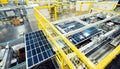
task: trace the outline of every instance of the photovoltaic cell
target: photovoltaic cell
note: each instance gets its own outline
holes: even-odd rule
[[[94,27],[90,27],[92,28],[89,28],[83,31],[78,33],[71,36],[70,41],[74,44],[76,45],[88,38],[89,38],[94,35],[99,33],[100,31]]]
[[[25,63],[27,63],[27,67],[30,68],[36,65],[37,64],[41,63],[43,61],[52,57],[53,55],[54,57],[54,53],[52,48],[46,37],[42,31],[41,30],[39,31],[33,32],[25,35],[25,41],[26,47],[25,45],[26,53],[26,58],[27,62]]]

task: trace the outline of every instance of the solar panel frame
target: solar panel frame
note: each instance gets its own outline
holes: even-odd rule
[[[26,56],[26,68],[29,69],[47,60],[55,56],[53,55],[55,54],[49,42],[44,34],[41,30],[38,31],[29,33],[24,36],[25,38],[24,37],[25,43],[25,48],[26,52],[25,50]],[[42,33],[41,34],[43,35],[41,35],[37,32],[41,31]],[[42,38],[43,40],[45,42],[42,42]],[[37,38],[41,38],[41,40],[39,39]],[[31,36],[30,37],[30,38],[27,37]],[[43,50],[41,50],[42,47]],[[44,43],[46,44],[43,44]],[[29,63],[30,62],[32,63]]]

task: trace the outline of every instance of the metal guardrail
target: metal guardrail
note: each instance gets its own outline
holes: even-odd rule
[[[50,41],[53,45],[54,49],[56,49],[56,55],[57,53],[56,57],[58,61],[58,62],[60,65],[62,69],[66,66],[64,65],[67,65],[69,67],[67,68],[74,69],[76,68],[69,58],[67,56],[66,52],[62,49],[60,47],[58,43],[57,42],[57,41],[53,35],[57,36],[59,40],[60,39],[65,43],[66,43],[67,46],[68,44],[67,48],[69,45],[69,49],[76,54],[76,55],[88,68],[93,69],[104,69],[115,57],[117,55],[120,53],[120,46],[118,46],[109,54],[102,60],[96,65],[94,64],[81,52],[66,38],[49,22],[44,16],[42,16],[40,12],[39,11],[39,10],[44,8],[37,7],[35,8],[34,9],[35,15],[38,22],[38,25],[39,29],[42,29]],[[52,33],[53,31],[54,33],[52,36],[49,31],[51,31],[48,29],[52,29]],[[47,8],[53,7],[55,6],[50,6],[48,7],[47,5]],[[107,11],[110,12],[114,12],[112,11]]]
[[[81,52],[66,38],[56,29],[53,25],[42,16],[39,12],[37,8],[34,9],[35,11],[36,18],[38,22],[38,27],[47,33],[45,34],[50,38],[48,39],[52,39],[51,40],[55,46],[56,48],[57,46],[57,49],[60,54],[66,63],[67,64],[69,64],[67,65],[71,68],[69,69],[74,69],[75,68],[73,64],[71,62],[67,57],[67,54],[65,54],[65,51],[60,48],[60,47],[54,38],[56,38],[54,36],[50,34],[51,33],[47,31],[50,29],[52,29],[52,32],[54,32],[56,37],[56,34],[59,38],[60,39],[67,45],[69,45],[67,47],[76,54],[77,57],[78,55],[78,60],[79,58],[82,62],[86,63],[84,64],[88,66],[86,67],[89,67],[91,69],[96,69],[94,64]],[[48,30],[47,28],[48,25]]]

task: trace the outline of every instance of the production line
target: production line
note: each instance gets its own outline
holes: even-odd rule
[[[102,1],[89,1],[67,0],[54,0],[56,1],[46,0],[41,1],[39,0],[13,0],[15,1],[9,0],[0,0],[0,54],[0,69],[119,69],[120,65],[120,18],[119,5],[120,7],[119,1],[106,2]]]
[[[94,63],[96,64],[100,61],[108,54],[119,45],[120,41],[119,38],[120,40],[120,28],[119,19],[118,21],[119,17],[119,16],[116,15],[118,14],[105,13],[97,12],[99,13],[90,13],[93,14],[88,16],[86,15],[81,16],[83,17],[78,16],[80,17],[75,17],[72,19],[68,19],[61,21],[63,20],[54,23],[53,21],[54,26],[63,34],[63,35],[67,33],[68,34],[69,32],[74,31],[81,28],[84,28],[84,30],[82,29],[83,31],[78,32],[78,31],[69,36],[67,35],[67,38],[81,51]],[[97,22],[99,22],[99,24],[97,25],[93,25],[96,24]],[[91,23],[92,26],[90,28],[87,26],[90,26]],[[104,20],[106,21],[101,21]],[[110,15],[112,16],[109,16]],[[108,20],[105,20],[106,19]],[[94,21],[95,20],[97,21]],[[87,23],[84,23],[85,22]]]

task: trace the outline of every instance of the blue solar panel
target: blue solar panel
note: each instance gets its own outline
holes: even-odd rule
[[[89,38],[94,35],[99,33],[100,31],[94,27],[90,27],[92,28],[89,28],[83,31],[76,34],[72,35],[70,39],[72,43],[76,45],[88,38]]]
[[[75,30],[84,26],[84,25],[79,22],[75,21],[73,21],[64,23],[60,24],[62,23],[58,24],[57,25],[67,33],[71,31]],[[59,28],[58,27],[58,29],[59,29]]]
[[[50,57],[54,56],[54,53],[52,47],[48,41],[46,37],[42,31],[41,30],[39,31],[33,32],[25,35],[25,41],[26,45],[25,50],[26,48],[26,54],[27,64],[28,68],[30,68],[34,66],[39,63],[40,63],[45,60],[50,58]]]
[[[94,28],[96,27],[92,27],[83,31],[82,32],[85,37],[88,37],[93,35],[99,32],[98,29]]]

